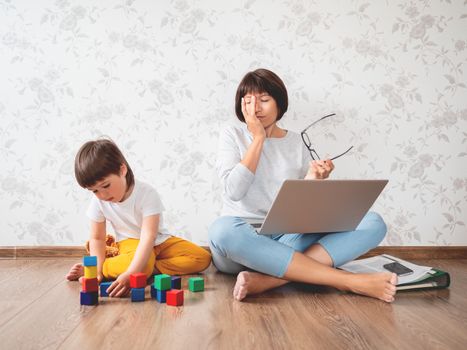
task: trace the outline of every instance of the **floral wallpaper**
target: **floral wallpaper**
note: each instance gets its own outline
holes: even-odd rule
[[[269,68],[282,77],[288,88],[290,105],[281,123],[286,128],[299,131],[323,115],[334,112],[336,116],[313,126],[310,136],[320,154],[332,154],[354,146],[350,153],[336,160],[335,178],[389,178],[389,184],[373,208],[385,217],[389,230],[383,245],[466,245],[467,191],[467,0],[372,1],[316,0],[166,1],[132,0],[117,1],[65,0],[0,0],[0,216],[0,245],[81,245],[88,238],[88,224],[84,214],[91,194],[76,185],[73,172],[73,159],[80,145],[90,139],[105,135],[115,140],[125,154],[137,177],[154,185],[158,190],[166,207],[165,219],[172,232],[201,244],[207,244],[207,228],[220,211],[220,190],[214,169],[218,132],[229,123],[235,123],[234,98],[236,87],[246,72],[260,67]]]

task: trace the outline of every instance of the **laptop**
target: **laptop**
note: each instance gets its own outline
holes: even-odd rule
[[[245,220],[256,229],[257,233],[262,235],[296,233],[324,233],[350,231],[355,230],[358,225],[371,207],[386,185],[389,180],[327,180],[288,180],[284,181],[264,221],[260,222],[253,219]]]

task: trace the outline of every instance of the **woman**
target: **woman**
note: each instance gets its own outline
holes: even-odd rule
[[[326,234],[291,234],[266,236],[257,234],[254,228],[248,223],[248,219],[264,219],[270,206],[283,181],[287,179],[326,179],[335,167],[330,159],[310,161],[310,155],[299,134],[280,128],[277,124],[287,110],[288,104],[287,91],[283,82],[277,75],[267,69],[258,69],[245,75],[237,90],[235,108],[238,119],[245,124],[227,128],[220,136],[217,168],[223,189],[223,213],[209,228],[209,240],[214,263],[220,271],[238,275],[233,295],[236,300],[242,300],[248,295],[262,292],[285,284],[291,281],[325,285],[392,302],[396,291],[397,276],[391,273],[353,274],[333,268],[352,260],[378,245],[386,235],[386,225],[378,214],[370,212],[366,215],[355,231]]]

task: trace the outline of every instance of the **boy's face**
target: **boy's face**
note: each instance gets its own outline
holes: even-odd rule
[[[120,175],[112,174],[99,181],[95,184],[87,189],[93,192],[99,200],[108,201],[116,203],[124,200],[127,189],[126,177],[127,169],[123,164],[120,170]]]

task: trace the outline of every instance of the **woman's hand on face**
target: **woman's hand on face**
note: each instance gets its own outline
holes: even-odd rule
[[[311,161],[310,164],[308,172],[305,178],[306,179],[324,179],[328,178],[330,174],[334,169],[335,167],[333,163],[330,159],[325,159],[327,160],[319,160],[315,161],[315,160]]]
[[[242,112],[247,125],[248,129],[252,134],[254,139],[266,139],[266,132],[261,122],[256,116],[256,97],[252,95],[249,99],[249,104],[243,97],[241,101]]]

